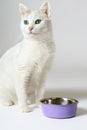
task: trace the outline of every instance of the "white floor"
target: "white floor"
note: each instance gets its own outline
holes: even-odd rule
[[[69,90],[64,91],[64,88],[63,90],[53,91],[52,90],[47,92],[46,92],[45,96],[65,96],[70,97],[74,96],[75,98],[79,100],[79,102],[77,112],[77,116],[73,118],[65,119],[53,119],[45,117],[42,112],[40,108],[36,109],[32,112],[28,113],[21,113],[18,108],[18,106],[6,107],[1,107],[0,105],[0,130],[57,130],[55,129],[64,130],[75,130],[73,129],[83,130],[81,129],[86,130],[87,128],[87,95],[86,93],[87,91],[77,90],[74,91],[73,88],[69,93]]]

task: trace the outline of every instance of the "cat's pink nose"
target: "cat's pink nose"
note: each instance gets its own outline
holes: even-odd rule
[[[30,32],[33,30],[33,27],[31,26],[28,28]]]

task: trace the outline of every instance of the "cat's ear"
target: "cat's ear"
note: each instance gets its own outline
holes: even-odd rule
[[[51,17],[51,11],[49,2],[46,1],[41,5],[40,10],[44,11],[42,12],[44,13],[49,17]]]
[[[21,2],[19,5],[19,9],[21,16],[23,16],[27,14],[30,14],[31,11],[23,4]]]

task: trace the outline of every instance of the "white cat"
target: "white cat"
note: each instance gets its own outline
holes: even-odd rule
[[[30,99],[29,97],[32,92],[36,93],[35,94],[35,98],[36,104],[37,106],[39,102],[39,100],[42,96],[43,90],[43,85],[42,85],[46,76],[46,73],[50,66],[53,58],[55,49],[53,40],[52,35],[51,21],[50,6],[48,2],[44,2],[40,8],[40,9],[34,11],[30,11],[27,7],[22,4],[19,5],[19,8],[21,16],[21,28],[23,33],[24,39],[19,43],[11,48],[1,57],[0,62],[0,103],[4,105],[8,105],[9,106],[14,104],[18,102],[18,103],[20,107],[23,112],[27,112],[30,110],[29,105]]]

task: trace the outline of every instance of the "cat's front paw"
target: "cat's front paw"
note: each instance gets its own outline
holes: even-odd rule
[[[31,110],[28,105],[23,105],[25,106],[21,106],[21,112],[31,112]]]

